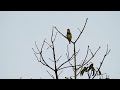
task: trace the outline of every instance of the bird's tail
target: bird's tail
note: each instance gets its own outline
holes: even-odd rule
[[[71,41],[69,41],[69,44],[71,44]]]

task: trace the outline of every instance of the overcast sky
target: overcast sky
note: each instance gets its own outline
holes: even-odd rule
[[[120,78],[120,53],[119,55],[120,47],[119,49],[120,43],[119,41],[120,37],[120,12],[118,11],[0,11],[0,65],[0,78],[3,79],[18,79],[21,77],[25,79],[36,78],[51,78],[47,72],[45,71],[47,70],[53,74],[52,71],[47,68],[46,68],[38,62],[37,61],[32,49],[33,48],[36,50],[34,42],[35,40],[40,49],[42,44],[42,43],[45,38],[50,44],[50,39],[52,31],[52,27],[55,26],[65,35],[66,35],[66,28],[70,28],[73,36],[72,40],[73,40],[77,37],[79,32],[78,28],[82,29],[84,25],[86,18],[88,18],[88,21],[85,29],[82,35],[78,41],[77,44],[77,50],[80,49],[80,51],[77,57],[77,61],[80,62],[84,58],[86,53],[87,48],[88,44],[93,52],[95,52],[100,45],[102,47],[101,48],[93,60],[94,64],[95,62],[96,67],[99,66],[100,62],[102,59],[105,53],[107,48],[107,44],[108,44],[111,51],[105,59],[105,60],[101,69],[102,72],[107,74],[111,78]],[[55,43],[55,47],[57,59],[60,55],[62,55],[61,61],[59,62],[63,62],[62,60],[66,60],[66,48],[68,44],[70,49],[70,53],[71,55],[73,51],[72,48],[73,48],[72,44],[69,44],[67,40],[58,33],[57,36]],[[52,62],[47,58],[52,58],[51,54],[52,55],[50,50],[46,50],[47,46],[44,49],[45,54],[44,56],[47,62],[50,63]],[[63,78],[68,75],[72,72],[68,70],[65,70],[61,73],[60,78]]]

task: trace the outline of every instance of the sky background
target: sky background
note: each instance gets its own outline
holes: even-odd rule
[[[31,78],[36,79],[43,78],[48,79],[46,78],[51,78],[47,72],[45,71],[48,70],[51,74],[55,74],[52,71],[42,65],[41,63],[37,62],[36,58],[32,49],[33,47],[36,51],[34,40],[35,41],[40,49],[44,39],[50,43],[50,39],[52,31],[52,27],[55,26],[66,36],[66,32],[67,28],[70,28],[73,37],[72,40],[76,39],[79,33],[78,27],[81,31],[82,29],[86,20],[88,17],[88,21],[84,31],[81,36],[77,43],[76,50],[80,49],[80,51],[77,57],[77,61],[79,64],[84,57],[85,57],[87,49],[88,44],[93,52],[95,52],[100,45],[102,47],[101,48],[98,52],[95,57],[92,61],[94,62],[96,67],[98,67],[105,53],[107,48],[107,44],[108,44],[111,51],[105,59],[105,60],[101,69],[102,72],[107,74],[110,78],[115,79],[115,78],[120,79],[120,53],[119,55],[120,47],[119,49],[120,43],[119,41],[120,37],[120,12],[118,11],[0,11],[0,79],[18,79],[21,77],[24,79],[29,79]],[[72,44],[68,44],[68,41],[58,33],[57,36],[55,43],[56,57],[57,58],[61,55],[62,55],[61,60],[60,58],[59,64],[63,62],[63,60],[67,60],[66,57],[67,45],[69,46],[70,54],[70,56],[73,52],[73,46]],[[47,58],[52,58],[51,50],[46,50],[47,46],[47,44],[44,48],[44,56],[47,62],[51,64],[53,67],[53,63]],[[64,78],[66,76],[73,74],[71,70],[66,69],[61,73],[60,78]],[[56,32],[55,29],[54,32]]]

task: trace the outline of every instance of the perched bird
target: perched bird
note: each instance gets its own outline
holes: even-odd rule
[[[67,38],[69,42],[69,45],[71,43],[72,35],[69,28],[68,30],[67,28]]]

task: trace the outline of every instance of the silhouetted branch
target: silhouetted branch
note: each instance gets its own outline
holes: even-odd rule
[[[62,54],[56,61],[58,62],[62,56]]]
[[[52,45],[51,45],[45,41],[45,42],[49,47],[47,48],[48,50],[50,46],[53,50],[53,48]]]
[[[72,60],[73,56],[74,58],[74,53],[68,60],[61,64],[58,68],[58,70],[60,70],[60,66],[61,67],[65,64],[71,60]],[[76,51],[76,54],[80,51],[79,49],[77,53]]]
[[[99,70],[100,72],[101,65],[102,67],[103,61],[104,61],[106,56],[108,55],[111,50],[110,48],[108,51],[108,46],[107,44],[107,49],[105,54],[102,60],[102,62],[100,62],[100,65],[98,69],[92,79],[94,79],[94,78],[96,75]]]
[[[55,79],[53,75],[52,75],[46,70],[50,76],[54,79]]]
[[[83,32],[85,27],[87,23],[88,18],[87,18],[84,26],[82,30],[81,32],[80,30],[80,33],[76,40],[75,39],[75,44]]]
[[[54,42],[56,38],[56,35],[54,39],[53,38],[53,31],[54,27],[52,30],[51,40],[53,48],[52,47],[53,55],[54,63],[55,67],[55,71],[54,69],[55,73],[56,79],[58,79],[58,71],[56,63],[56,57],[55,53]]]
[[[63,34],[55,27],[54,27],[61,35],[67,39],[67,37]],[[73,43],[72,39],[71,42]]]
[[[91,57],[90,59],[86,61],[85,59],[86,59],[88,54],[89,46],[88,47],[86,56],[81,66],[77,68],[80,69],[81,68],[82,70],[82,67],[90,62],[94,57],[98,51],[101,47],[99,47]],[[77,77],[80,73],[79,71],[77,74]]]
[[[35,52],[34,54],[35,54],[36,57],[37,58],[38,62],[41,62],[44,66],[47,66],[49,68],[54,71],[54,69],[48,65],[46,61],[44,59],[42,55],[42,50],[44,45],[44,46],[45,40],[44,40],[41,48],[41,51],[39,49],[37,45],[35,40],[35,45],[40,55],[40,61],[35,53],[37,53],[38,54],[37,52],[35,52],[35,50],[32,48],[33,51]],[[43,59],[41,60],[41,59]],[[43,62],[42,62],[43,61]]]
[[[101,47],[99,47],[89,60],[84,63],[83,65],[87,64],[96,54]]]
[[[63,71],[63,70],[57,75],[59,76]]]

